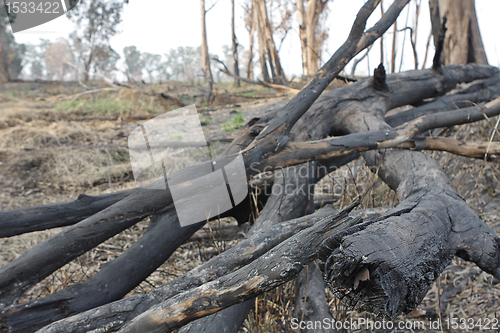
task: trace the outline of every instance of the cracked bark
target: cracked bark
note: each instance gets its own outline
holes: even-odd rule
[[[330,251],[330,255],[323,255],[324,277],[334,294],[353,308],[386,315],[393,318],[403,312],[411,311],[421,302],[433,282],[456,255],[475,263],[482,269],[498,278],[500,274],[500,238],[485,224],[478,217],[454,189],[449,178],[433,159],[421,153],[392,149],[362,153],[363,157],[369,166],[378,166],[380,178],[398,193],[402,203],[393,211],[405,209],[401,214],[386,217],[357,233],[333,240],[322,249]],[[390,92],[395,87],[389,82],[389,93],[366,101],[351,102],[341,108],[331,110],[341,126],[351,132],[361,132],[392,129],[382,118],[395,96]],[[367,270],[370,278],[360,281],[357,277]]]

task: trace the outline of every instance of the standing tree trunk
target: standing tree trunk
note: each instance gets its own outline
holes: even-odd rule
[[[286,78],[282,67],[280,61],[278,53],[272,36],[272,32],[271,25],[268,18],[266,6],[265,2],[262,0],[256,0],[257,6],[257,11],[259,19],[259,24],[263,34],[264,41],[264,45],[267,50],[269,57],[269,62],[272,72],[273,78],[273,82],[280,84],[287,85]]]
[[[323,42],[326,36],[325,32],[320,31],[318,24],[320,15],[323,11],[328,0],[306,0],[306,8],[304,8],[303,0],[297,0],[297,9],[299,21],[299,30],[301,42],[303,67],[304,75],[314,75],[318,70],[318,65],[320,58],[321,50]]]
[[[232,38],[232,48],[234,63],[234,72],[236,76],[239,76],[239,70],[238,55],[237,48],[238,44],[236,39],[235,30],[235,13],[234,0],[231,0],[232,11],[231,18]],[[240,88],[240,83],[239,79],[235,77],[235,85]]]
[[[204,0],[200,0],[201,10],[201,15],[202,37],[202,46],[201,48],[205,82],[209,84],[209,88],[208,103],[210,104],[213,98],[213,80],[212,73],[210,67],[210,62],[208,48],[206,28],[206,17],[205,2]]]
[[[253,67],[253,46],[254,40],[255,26],[253,18],[252,20],[253,12],[253,8],[249,15],[251,16],[250,20],[249,39],[249,48],[248,52],[247,69],[247,78],[251,80],[255,79],[254,78]]]
[[[299,33],[301,45],[302,55],[302,60],[303,74],[305,75],[309,75],[309,73],[307,63],[307,56],[306,51],[307,47],[306,32],[306,23],[305,21],[303,0],[297,0],[296,6],[297,8],[298,17],[299,25]]]
[[[479,29],[475,8],[475,4],[474,0],[431,0],[429,1],[434,41],[436,47],[442,21],[445,15],[447,19],[447,28],[444,45],[443,56],[443,65],[474,63],[473,62],[483,65],[488,64]]]
[[[261,69],[262,74],[264,82],[271,82],[268,71],[267,66],[266,54],[265,50],[264,37],[264,33],[262,29],[262,25],[260,23],[259,7],[258,0],[253,0],[253,4],[254,24],[257,29],[259,46],[259,54]]]

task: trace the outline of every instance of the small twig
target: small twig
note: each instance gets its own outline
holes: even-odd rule
[[[351,70],[351,77],[355,77],[354,76],[356,68],[359,63],[360,62],[366,57],[371,49],[371,48],[373,44],[366,49],[366,51],[363,56],[357,59],[355,59]],[[370,75],[370,73],[367,74]]]

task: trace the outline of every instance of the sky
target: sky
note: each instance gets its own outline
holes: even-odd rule
[[[180,46],[189,46],[196,47],[201,45],[200,8],[200,0],[131,0],[125,5],[120,28],[121,32],[111,39],[111,45],[122,57],[120,65],[123,61],[123,47],[134,45],[142,52],[162,54]],[[358,10],[363,4],[365,0],[330,0],[328,7],[328,18],[326,22],[329,34],[322,56],[323,64],[340,47],[347,37]],[[500,19],[500,0],[476,0],[476,11],[489,64],[500,68],[500,39],[498,35]],[[206,0],[207,8],[215,2],[215,6],[206,15],[209,52],[223,59],[222,46],[231,44],[231,0]],[[54,20],[33,28],[15,34],[15,38],[18,43],[28,43],[37,44],[41,37],[53,41],[61,37],[68,39],[69,34],[74,30],[74,24],[65,15]],[[296,16],[294,14],[292,28],[288,33],[280,50],[280,57],[285,73],[289,79],[302,74],[300,42]],[[427,0],[423,0],[418,24],[417,49],[421,68],[430,29],[430,20]],[[409,70],[414,68],[413,55],[409,41],[409,31],[397,33],[398,48],[396,62],[396,69]],[[236,22],[236,34],[239,42],[246,50],[248,46],[248,33],[244,25],[244,13],[243,4],[248,0],[235,0]],[[373,70],[380,62],[380,42],[376,41],[367,59],[357,65],[356,74],[365,75]],[[398,27],[413,25],[416,0],[412,0],[402,12],[398,19]],[[392,27],[384,36],[384,42],[386,69],[392,42]],[[378,8],[368,20],[367,27],[371,27],[381,17]],[[431,64],[434,48],[431,42],[427,65]],[[352,60],[346,67],[346,73],[351,74]],[[384,0],[384,9],[388,9],[392,1]]]

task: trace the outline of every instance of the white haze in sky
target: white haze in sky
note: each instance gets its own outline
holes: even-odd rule
[[[111,45],[122,57],[117,66],[123,69],[123,47],[134,45],[142,52],[162,54],[180,46],[201,46],[200,7],[200,0],[130,0],[129,4],[124,6],[121,28],[122,32],[111,39]],[[357,12],[364,2],[363,0],[332,0],[328,5],[329,11],[327,23],[329,34],[322,56],[322,62],[326,61],[346,39]],[[476,10],[489,64],[500,67],[500,39],[498,35],[500,28],[500,0],[476,0]],[[231,45],[231,8],[229,0],[219,0],[207,14],[207,28],[209,52],[223,58],[222,45]],[[43,25],[15,34],[16,42],[38,44],[40,37],[53,41],[61,37],[67,38],[74,28],[73,23],[63,16]],[[280,50],[280,56],[285,72],[289,79],[294,75],[298,76],[302,75],[300,42],[296,14],[294,14],[292,28],[286,37]],[[419,58],[419,68],[422,67],[426,44],[430,31],[430,23],[428,1],[422,0],[417,37],[417,50]],[[396,71],[414,69],[414,63],[408,30],[397,34],[398,45],[396,63]],[[357,65],[356,75],[365,75],[372,71],[380,63],[380,41],[376,41],[369,55],[369,61],[364,60]],[[249,37],[243,21],[244,13],[243,0],[236,0],[236,34],[240,44],[247,50]],[[398,30],[407,24],[413,27],[415,7],[415,1],[411,1],[398,18]],[[388,63],[392,42],[392,26],[384,36],[385,66],[389,68]],[[371,27],[381,16],[378,7],[368,21],[367,27]],[[432,60],[434,48],[431,40],[427,64],[427,68]],[[402,66],[401,61],[402,42],[406,33]],[[388,9],[392,1],[384,0],[384,10]],[[347,73],[351,73],[352,61],[345,69]],[[206,0],[207,8],[217,0]]]

